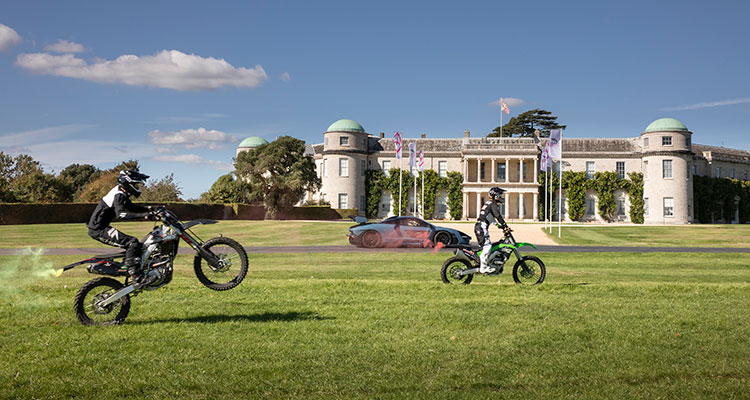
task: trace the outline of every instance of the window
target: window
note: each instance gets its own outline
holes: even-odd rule
[[[586,164],[586,178],[588,179],[592,179],[594,178],[595,170],[595,162],[593,161],[587,161]]]
[[[663,160],[663,178],[671,178],[673,177],[672,172],[672,160]]]
[[[389,160],[384,160],[382,165],[383,171],[386,176],[389,176],[391,167],[391,161]]]
[[[346,177],[350,176],[349,175],[348,170],[348,159],[344,158],[340,158],[339,161],[339,176]]]
[[[616,216],[620,217],[624,217],[625,215],[625,199],[623,198],[618,198],[616,201]]]
[[[686,147],[691,147],[691,139],[690,137],[686,137]]]
[[[446,198],[442,197],[438,197],[437,202],[437,210],[439,214],[443,214],[447,213],[447,207]]]
[[[317,163],[317,174],[319,178],[323,176],[323,161],[321,161]]]
[[[616,165],[616,169],[617,175],[619,179],[625,179],[625,162],[617,162]]]
[[[649,198],[644,198],[644,216],[648,216],[649,214]]]
[[[506,166],[503,162],[503,164],[497,164],[497,177],[498,181],[505,181],[506,177]]]
[[[715,172],[716,170],[716,174],[715,177],[720,177],[721,175],[721,167],[716,167]]]
[[[438,167],[439,177],[447,177],[447,161],[439,161],[438,163]]]
[[[349,146],[349,137],[347,136],[343,136],[339,137],[340,146]]]
[[[485,178],[485,164],[484,162],[480,162],[480,180],[484,180]]]
[[[323,175],[324,177],[328,177],[327,170],[327,159],[324,159],[323,162]]]
[[[643,140],[643,144],[644,148],[649,148],[649,138],[647,137],[646,136]]]
[[[386,195],[387,196],[383,196],[381,206],[381,210],[390,212],[389,211],[391,210],[391,200],[390,196]]]
[[[327,146],[328,146],[328,136],[325,136],[324,141],[324,145]]]
[[[527,173],[527,163],[522,162],[522,175],[524,180],[526,179]]]
[[[348,195],[344,193],[340,193],[339,195],[338,193],[338,208],[341,209],[347,209],[348,207]]]
[[[648,177],[648,161],[643,161],[643,175],[644,179],[647,179]]]
[[[585,210],[586,216],[594,216],[595,214],[595,198],[591,197],[587,197],[586,200]]]
[[[367,166],[366,160],[361,160],[360,163],[360,175],[362,176],[366,176],[366,172]]]
[[[663,199],[664,205],[664,217],[670,217],[674,216],[674,203],[673,198],[671,198],[667,197]]]
[[[362,212],[366,211],[367,206],[366,205],[366,199],[365,195],[361,195],[360,198],[360,206],[359,210]]]
[[[670,136],[662,136],[662,146],[672,146],[672,137]]]

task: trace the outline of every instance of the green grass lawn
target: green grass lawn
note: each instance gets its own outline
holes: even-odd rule
[[[745,248],[750,247],[750,225],[694,225],[672,226],[624,225],[618,226],[583,225],[579,226],[563,226],[561,238],[558,238],[558,230],[556,225],[549,236],[560,245],[613,246],[702,247],[728,247]]]
[[[0,398],[289,398],[527,398],[532,399],[695,398],[748,399],[750,374],[750,269],[747,255],[728,254],[598,253],[539,253],[549,269],[546,282],[538,287],[518,287],[507,272],[497,278],[477,277],[471,285],[443,285],[438,272],[447,254],[411,253],[322,254],[250,254],[251,269],[243,284],[227,292],[215,292],[202,287],[191,271],[191,257],[179,256],[175,280],[167,287],[133,298],[130,314],[122,326],[104,328],[79,326],[71,307],[76,292],[92,276],[79,267],[58,278],[48,277],[50,269],[81,259],[75,256],[0,257],[0,317],[3,335],[0,345]]]

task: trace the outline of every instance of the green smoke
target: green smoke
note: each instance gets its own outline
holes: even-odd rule
[[[17,255],[0,258],[0,303],[7,303],[12,307],[40,306],[47,302],[45,297],[33,292],[32,287],[35,283],[56,277],[56,272],[51,261],[45,261],[43,248],[34,249],[27,248]]]

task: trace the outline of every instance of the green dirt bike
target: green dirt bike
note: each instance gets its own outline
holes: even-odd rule
[[[530,285],[542,284],[546,275],[546,269],[544,264],[538,257],[526,255],[522,256],[519,250],[520,247],[529,246],[536,249],[533,244],[522,242],[516,242],[512,234],[512,230],[506,225],[502,227],[498,225],[505,234],[505,239],[492,243],[488,260],[488,265],[493,267],[494,271],[487,275],[500,275],[503,271],[503,267],[513,253],[517,259],[512,272],[514,281],[519,284]],[[481,249],[467,245],[459,245],[454,252],[455,256],[446,260],[441,269],[441,278],[445,284],[457,283],[469,284],[473,279],[474,275],[479,273]]]

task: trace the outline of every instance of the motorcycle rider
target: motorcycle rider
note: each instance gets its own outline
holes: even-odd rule
[[[494,268],[488,265],[488,259],[490,254],[491,244],[490,235],[488,229],[491,223],[496,223],[501,229],[505,229],[507,226],[499,209],[499,205],[502,200],[505,190],[499,187],[492,187],[488,193],[489,200],[485,202],[480,211],[474,228],[474,232],[480,247],[482,248],[482,253],[480,257],[480,273],[484,274],[494,272]]]
[[[119,173],[116,186],[109,191],[101,200],[92,214],[87,224],[89,237],[108,245],[126,249],[124,264],[133,282],[143,286],[149,283],[142,275],[140,254],[142,246],[139,240],[132,236],[125,234],[110,226],[112,219],[133,219],[144,218],[148,219],[153,215],[150,207],[145,207],[133,204],[130,200],[130,196],[138,197],[141,193],[141,188],[149,177],[135,170],[124,170]]]

